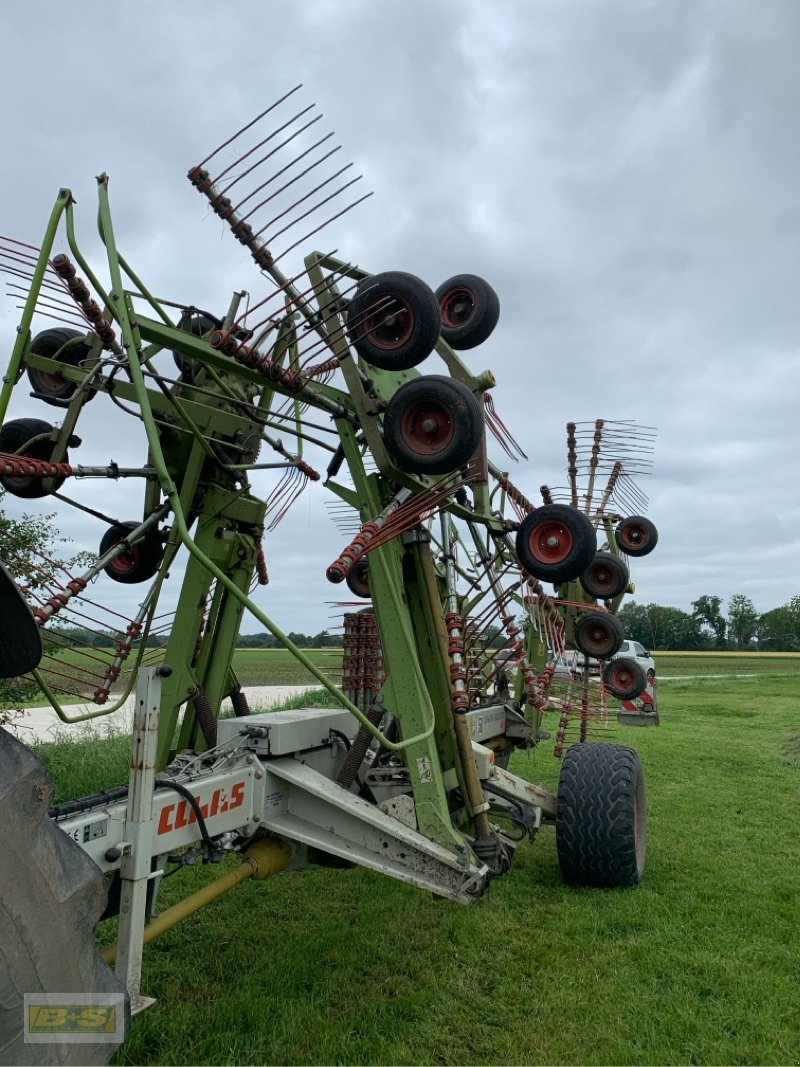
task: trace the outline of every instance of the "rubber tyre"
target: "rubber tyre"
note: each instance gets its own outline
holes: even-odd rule
[[[105,884],[100,870],[72,839],[50,821],[47,814],[54,786],[46,769],[29,749],[5,730],[0,729],[0,854],[4,858],[0,870],[0,1064],[106,1064],[118,1045],[108,1044],[24,1043],[24,993],[75,994],[90,1002],[93,995],[124,993],[122,984],[96,951],[94,930],[105,905]],[[129,1003],[125,995],[126,1032],[129,1018]]]
[[[346,576],[345,580],[348,587],[353,594],[358,597],[367,599],[371,598],[371,594],[369,582],[369,561],[367,557],[363,557],[355,563]]]
[[[441,335],[454,350],[466,350],[474,348],[488,339],[498,322],[500,313],[499,299],[493,288],[481,277],[470,274],[460,274],[449,279],[437,288],[435,295],[439,304],[442,323]]]
[[[72,366],[79,366],[89,353],[90,348],[85,339],[87,334],[68,328],[54,328],[43,331],[35,336],[31,344],[30,351],[34,354],[56,359],[61,363]],[[40,394],[39,398],[54,406],[62,407],[64,401],[69,401],[78,389],[78,383],[73,382],[56,373],[51,373],[29,366],[26,371],[33,391]],[[87,403],[95,394],[93,390],[86,394]]]
[[[124,552],[109,562],[103,569],[114,581],[123,584],[136,584],[147,581],[157,573],[163,556],[163,545],[157,533],[149,532],[144,538],[132,547],[130,552]],[[141,523],[131,521],[109,527],[101,539],[98,555],[101,556],[115,545],[129,536]]]
[[[606,659],[615,655],[619,650],[624,639],[624,626],[616,616],[606,611],[590,611],[580,617],[574,626],[574,642],[580,652],[595,659]]]
[[[222,321],[204,312],[196,312],[182,315],[178,323],[178,328],[196,337],[201,337],[221,327]],[[173,360],[181,373],[182,381],[187,384],[193,384],[195,377],[195,361],[172,349]]]
[[[409,473],[423,475],[449,473],[468,463],[482,442],[484,431],[483,405],[466,385],[446,376],[426,375],[414,379],[401,386],[390,400],[383,417],[384,441],[387,449],[399,468]]]
[[[628,587],[630,579],[628,569],[625,563],[619,556],[607,551],[598,551],[588,569],[580,577],[581,584],[586,592],[597,599],[610,600],[625,592]]]
[[[41,631],[26,600],[11,574],[0,559],[0,678],[15,678],[28,673],[38,667],[43,654]]]
[[[584,573],[596,554],[597,548],[596,532],[588,518],[574,507],[562,504],[548,504],[534,510],[523,519],[516,536],[516,553],[522,567],[535,578],[557,584],[575,579]],[[558,544],[549,544],[554,539]]]
[[[635,750],[627,746],[597,742],[584,742],[572,746],[567,752],[562,764],[559,781],[556,826],[557,853],[562,876],[567,884],[602,887],[632,886],[639,883],[644,873],[646,858],[647,816],[645,783],[641,763]]]
[[[25,445],[34,438],[45,433],[49,435],[53,429],[53,425],[38,419],[22,418],[7,422],[0,429],[0,452],[15,453],[35,459],[50,460],[53,450],[53,442],[43,440],[26,449]],[[64,483],[65,478],[55,479],[52,490],[43,489],[43,479],[35,477],[0,477],[0,485],[13,495],[25,499],[36,499],[45,497],[58,490]],[[69,462],[68,455],[64,455],[63,462]]]
[[[347,328],[350,342],[361,357],[378,368],[393,371],[407,370],[418,365],[434,350],[441,328],[441,318],[438,302],[433,292],[421,279],[405,272],[386,272],[372,276],[360,282],[347,311]]]
[[[646,556],[655,549],[658,539],[658,533],[656,527],[652,521],[642,516],[635,515],[624,519],[618,524],[615,530],[615,539],[619,548],[629,556],[636,557]]]
[[[618,657],[606,664],[602,673],[603,682],[611,695],[618,700],[633,700],[642,694],[647,686],[648,678],[642,666],[634,659],[627,657]]]

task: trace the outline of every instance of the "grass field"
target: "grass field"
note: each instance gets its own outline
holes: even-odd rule
[[[553,832],[544,829],[535,843],[520,846],[513,870],[467,909],[365,871],[302,870],[262,883],[246,883],[145,949],[142,989],[158,1003],[134,1021],[131,1037],[115,1058],[118,1064],[248,1063],[459,1064],[787,1064],[800,1062],[798,912],[800,737],[796,693],[800,661],[747,678],[737,659],[713,668],[727,677],[664,681],[659,688],[662,727],[648,730],[616,728],[612,738],[638,747],[646,769],[650,809],[648,869],[641,887],[604,892],[566,888],[560,880]],[[79,792],[123,778],[127,757],[123,741],[100,745],[46,747],[46,756],[63,780],[80,776]],[[512,770],[553,787],[559,768],[547,744],[530,758],[516,755]],[[159,906],[164,907],[221,872],[218,868],[193,868],[164,884]],[[668,671],[663,674],[685,674],[686,657]]]

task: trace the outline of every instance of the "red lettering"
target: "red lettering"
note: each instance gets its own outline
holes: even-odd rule
[[[174,828],[170,821],[170,816],[175,808],[175,804],[169,804],[162,809],[157,831],[159,835],[169,832]]]
[[[176,829],[182,828],[186,826],[188,822],[187,812],[188,806],[187,801],[183,800],[179,804],[176,811],[174,827]]]
[[[244,804],[246,783],[242,781],[234,784],[231,794],[230,808],[234,809]]]

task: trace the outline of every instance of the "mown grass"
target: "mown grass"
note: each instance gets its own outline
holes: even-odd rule
[[[513,870],[467,909],[362,870],[336,871],[314,868],[288,873],[265,883],[246,883],[152,944],[145,952],[142,988],[158,1002],[134,1021],[130,1038],[116,1056],[117,1064],[155,1063],[708,1064],[796,1063],[800,1061],[797,884],[800,839],[793,816],[800,798],[800,746],[794,681],[774,674],[748,678],[735,674],[723,680],[696,678],[660,686],[661,728],[649,730],[615,729],[613,738],[638,747],[647,773],[650,816],[649,866],[642,885],[632,890],[601,891],[570,889],[560,879],[552,830],[519,848]],[[512,770],[554,786],[559,768],[548,745],[530,757],[516,756]],[[163,884],[161,908],[222,872],[219,867],[192,869]]]

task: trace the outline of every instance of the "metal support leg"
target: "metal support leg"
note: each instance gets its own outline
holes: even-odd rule
[[[154,1002],[152,998],[141,997],[140,990],[143,944],[148,880],[150,876],[154,822],[152,814],[161,691],[161,677],[170,669],[165,667],[140,668],[137,679],[128,803],[121,866],[121,891],[116,972],[129,991],[132,1013],[142,1010]]]

